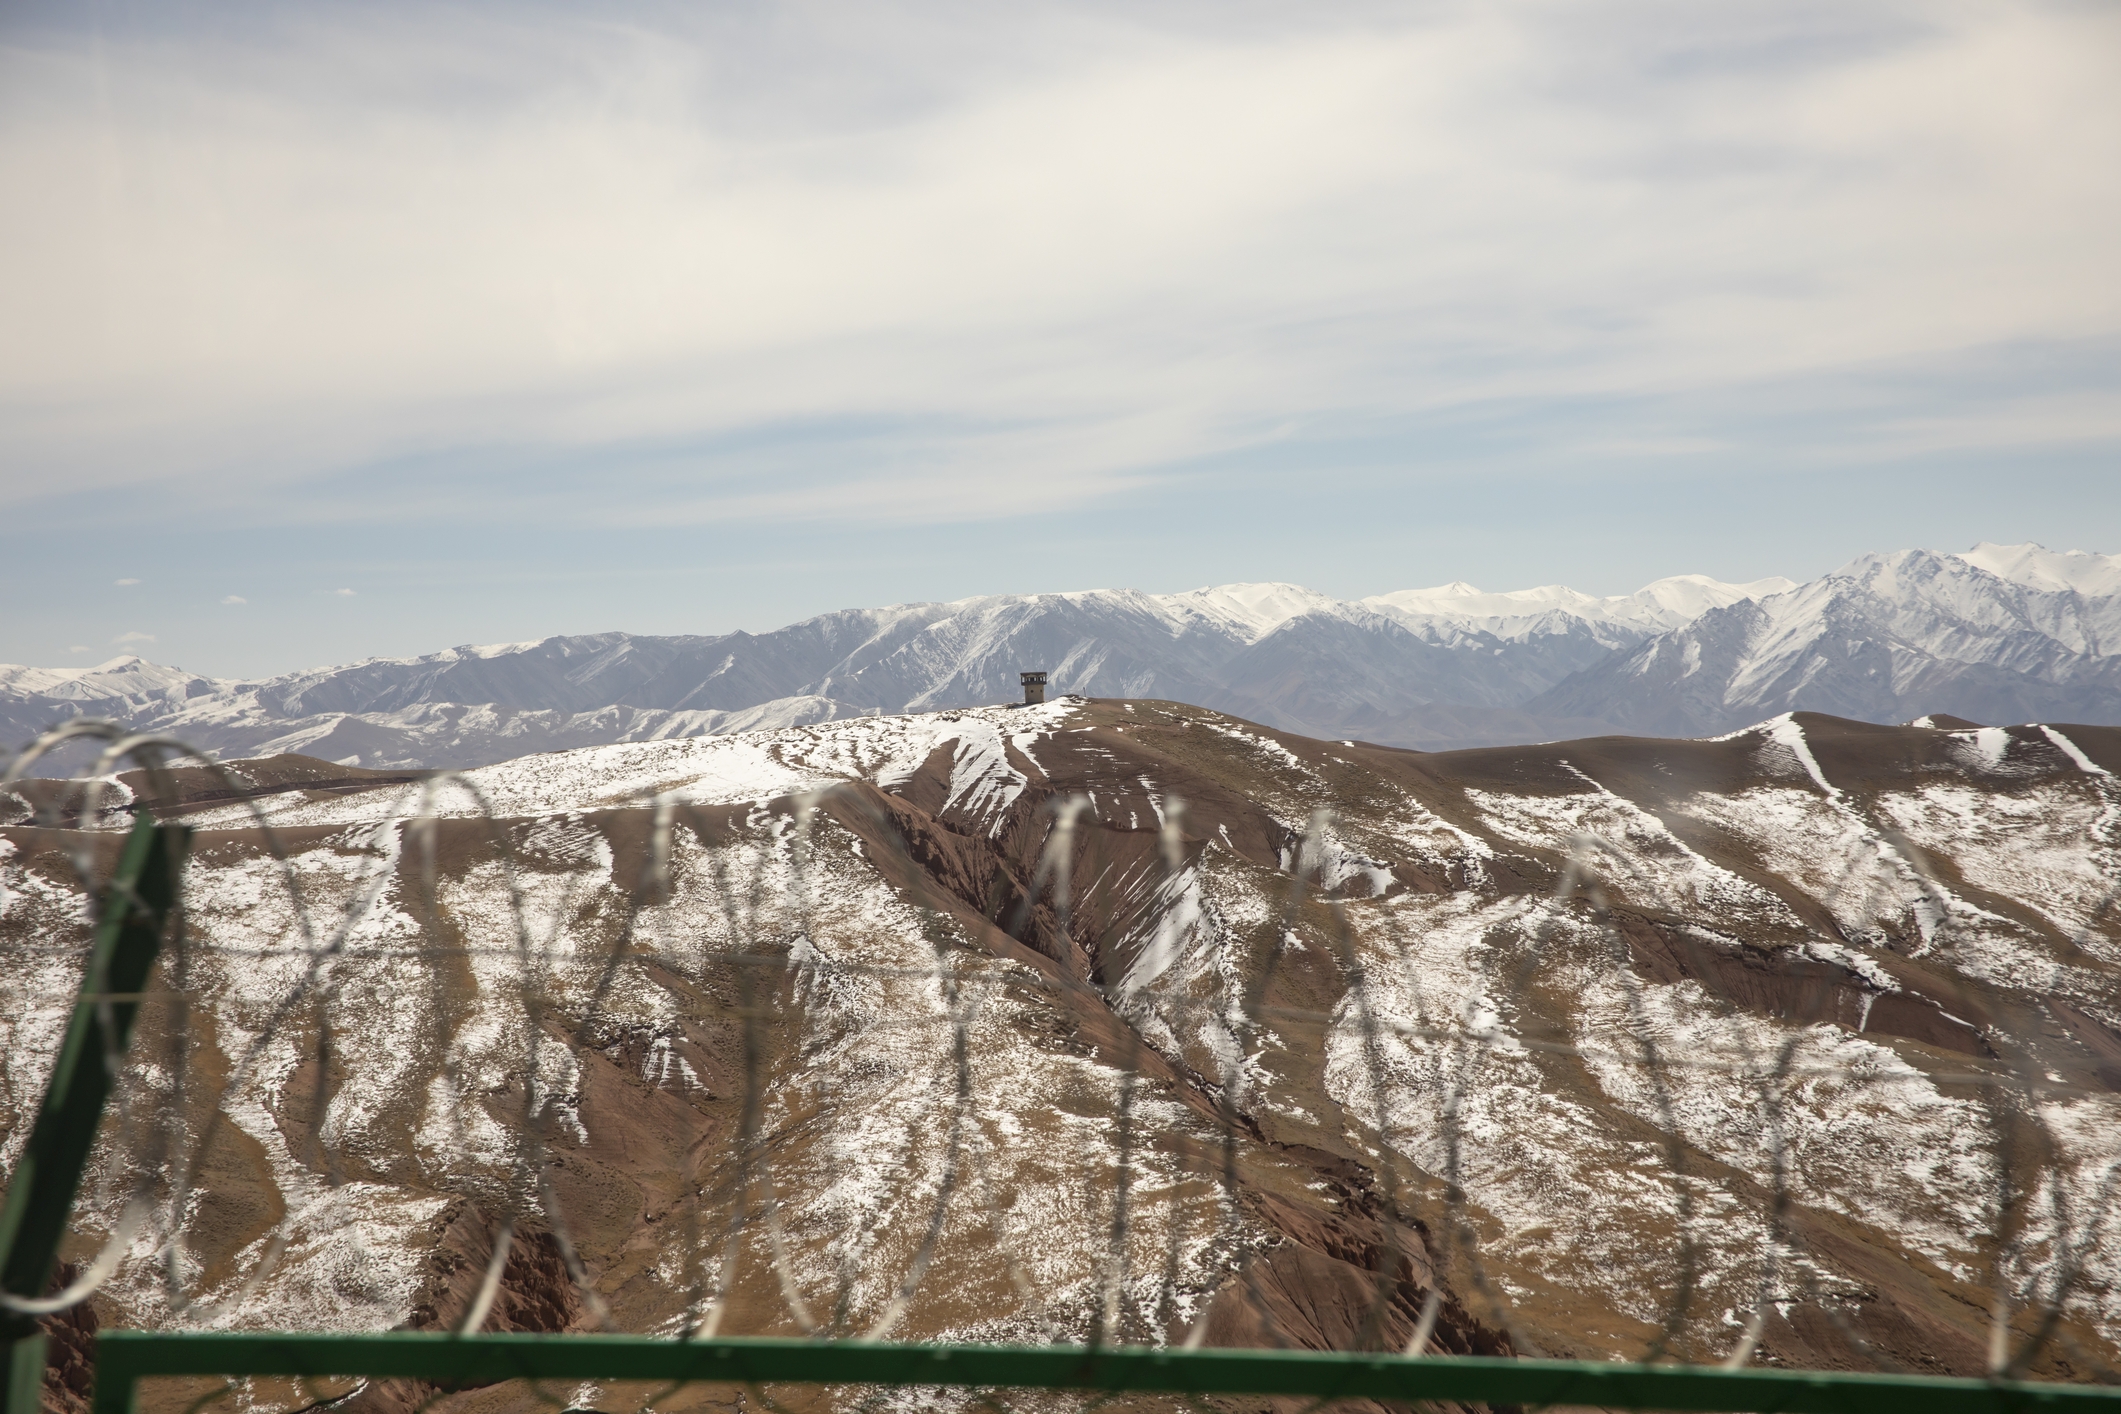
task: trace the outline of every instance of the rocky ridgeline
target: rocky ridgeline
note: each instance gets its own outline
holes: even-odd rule
[[[2121,1151],[2120,729],[1875,725],[1798,713],[1716,740],[1603,739],[1432,755],[1295,736],[1172,702],[1068,699],[1042,706],[882,717],[520,758],[439,783],[295,757],[241,763],[239,786],[185,767],[163,807],[199,830],[187,893],[192,1074],[211,1082],[249,1051],[186,1219],[191,1283],[208,1299],[236,1292],[277,1230],[287,1254],[232,1319],[247,1326],[447,1327],[463,1317],[504,1220],[517,1224],[493,1325],[675,1332],[712,1307],[723,1332],[798,1332],[805,1322],[919,1338],[1175,1340],[1398,1349],[1434,1302],[1433,1349],[1635,1357],[1661,1337],[1683,1358],[1718,1361],[1747,1338],[1767,1363],[1983,1372],[1998,1274],[2032,1372],[2081,1378],[2121,1359],[2121,1224],[2106,1177]],[[0,829],[1,1158],[14,1156],[77,977],[79,819],[63,789],[41,788],[58,824]],[[181,1323],[157,1269],[136,1261],[97,1300],[104,1325]],[[320,939],[344,944],[298,1008],[275,1010],[311,974],[269,827]],[[107,1224],[143,1149],[119,1135],[104,1154],[87,1213]],[[175,1013],[150,1007],[141,1051],[152,1063]],[[133,773],[106,814],[120,824],[151,789]],[[134,1080],[143,1116],[172,1073],[152,1064]],[[423,1392],[377,1388],[370,1403],[409,1410]],[[213,1085],[188,1090],[194,1136]]]

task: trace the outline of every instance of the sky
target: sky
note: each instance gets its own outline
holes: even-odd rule
[[[1810,578],[1867,551],[2016,541],[2121,553],[2121,7],[2106,3],[1857,0],[1696,3],[1093,3],[469,4],[17,3],[0,23],[0,662],[85,666],[124,651],[225,676],[573,632],[702,633],[766,629],[837,608],[993,593],[1287,580],[1348,598],[1450,582],[1624,593],[1665,574]]]

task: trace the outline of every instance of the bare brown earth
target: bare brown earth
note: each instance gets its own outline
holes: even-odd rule
[[[1754,737],[1702,742],[1614,738],[1436,754],[1292,736],[1177,704],[1096,700],[1030,746],[1004,748],[1025,787],[998,812],[953,799],[955,756],[947,744],[888,784],[856,777],[818,808],[847,863],[892,897],[927,909],[955,952],[1003,970],[1011,1045],[1112,1076],[1129,1067],[1170,1116],[1139,1140],[1204,1214],[1229,1174],[1243,1229],[1199,1297],[1209,1344],[1398,1350],[1432,1289],[1444,1297],[1431,1348],[1461,1354],[1639,1355],[1658,1331],[1612,1284],[1672,1280],[1668,1265],[1574,1270],[1538,1254],[1576,1241],[1474,1200],[1463,1212],[1487,1265],[1473,1268],[1437,1168],[1379,1160],[1387,1139],[1331,1072],[1328,1037],[1360,968],[1383,978],[1382,931],[1421,907],[1545,899],[1569,865],[1567,838],[1528,839],[1499,825],[1493,800],[1578,808],[1595,787],[1663,828],[1628,847],[1653,864],[1700,859],[1783,905],[1726,913],[1711,896],[1669,898],[1616,873],[1603,884],[1611,932],[1641,983],[1716,1015],[1867,1037],[1926,1074],[2032,1065],[2074,1093],[2121,1091],[2121,969],[2057,923],[2047,900],[1934,849],[1920,852],[1939,889],[2104,982],[2071,997],[1982,978],[1927,936],[1904,898],[1852,927],[1847,900],[1698,804],[1772,790],[1826,797]],[[684,1320],[687,1286],[671,1275],[672,1251],[716,1247],[731,1200],[750,1077],[770,1075],[776,1168],[799,1174],[857,1115],[817,1084],[821,1012],[785,971],[761,978],[726,960],[679,966],[665,950],[627,975],[655,1006],[632,1015],[556,991],[541,1033],[579,1060],[566,1101],[579,1129],[551,1131],[544,1163],[573,1248],[615,1329],[668,1332]],[[384,1006],[402,1010],[409,1079],[382,1096],[359,1091],[358,1048],[306,1016],[289,1022],[289,1063],[263,1103],[273,1134],[222,1124],[201,1165],[203,1200],[189,1241],[206,1283],[231,1279],[289,1209],[288,1169],[439,1204],[403,1236],[419,1260],[404,1327],[450,1329],[468,1308],[504,1218],[519,1225],[489,1330],[599,1329],[544,1212],[499,1170],[436,1157],[429,1085],[492,990],[467,960],[437,956],[426,972],[378,970]],[[1937,1260],[1890,1226],[1800,1191],[1786,1223],[1826,1282],[1771,1306],[1757,1359],[1795,1366],[1981,1373],[1987,1366],[1991,1296],[1977,1272]],[[1258,1085],[1233,1108],[1209,1040],[1116,1002],[1172,906],[1160,822],[1178,799],[1185,863],[1254,892],[1257,916],[1225,908],[1216,942],[1262,1017]],[[1880,801],[1942,781],[2013,800],[2038,791],[2113,792],[2033,729],[2015,728],[2005,771],[1970,776],[1966,743],[1945,729],[1877,726],[1798,714],[1816,766],[1855,815],[1894,831]],[[1530,1055],[1546,1093],[1748,1213],[1774,1206],[1758,1172],[1623,1105],[1566,1049]],[[966,1198],[895,1338],[945,1336],[1022,1303],[1003,1270],[995,1222]],[[504,847],[535,873],[543,838],[528,817],[445,820],[394,865],[401,897],[487,889]],[[610,852],[605,884],[576,902],[567,926],[610,947],[641,900],[653,823],[645,804],[622,804],[567,815]],[[201,822],[196,882],[260,857],[266,838],[226,819],[227,784],[185,769],[157,809]],[[1083,1131],[1058,1067],[1053,1089],[982,1100],[1009,1114],[1020,1190]],[[255,791],[329,807],[414,779],[284,756],[238,766]],[[723,1332],[796,1333],[766,1242],[755,1237],[739,1254]],[[161,1319],[128,1287],[102,1297],[56,1345],[49,1403],[74,1414],[94,1326]],[[689,858],[721,859],[796,807],[785,800],[689,807],[679,823]],[[1330,805],[1343,849],[1375,869],[1284,906],[1308,812]],[[2077,1309],[2026,1367],[2040,1378],[2089,1378],[2115,1357],[2112,1329]],[[69,888],[79,802],[46,788],[61,827],[0,829],[22,870]],[[1531,969],[1510,1020],[1520,1036],[1563,1043],[1583,1035],[1563,976]],[[1670,1348],[1689,1359],[1719,1359],[1748,1290],[1731,1275],[1680,1318]],[[1076,830],[1066,919],[1038,872],[1058,801],[1091,799]],[[536,1107],[526,1076],[500,1073],[464,1103],[505,1127]],[[194,1019],[200,1074],[227,1075],[236,1049],[210,996]],[[1678,1250],[1681,1232],[1661,1209],[1580,1216],[1586,1226],[1625,1221],[1643,1249]],[[369,847],[338,824],[280,827],[285,852],[359,854]],[[1139,1303],[1125,1310],[1120,1339],[1182,1340],[1183,1312]],[[345,1409],[412,1411],[439,1393],[404,1382],[367,1386]],[[527,1410],[535,1396],[503,1386],[445,1397],[452,1411]],[[2065,727],[2094,764],[2121,773],[2121,729]],[[747,1392],[700,1386],[664,1396],[659,1408],[751,1408]],[[468,943],[479,925],[435,903],[422,936]],[[775,1393],[787,1408],[849,1407],[846,1392]],[[830,1234],[792,1219],[798,1248],[823,1254]],[[590,1394],[607,1410],[633,1409],[647,1389]],[[154,1392],[150,1407],[180,1409],[200,1385]],[[1863,951],[1869,971],[1810,946],[1820,940]],[[1062,1335],[1081,1339],[1090,1309],[1061,1310]],[[350,1106],[362,1109],[354,1131],[317,1122]],[[1580,893],[1563,910],[1588,925],[1597,903]],[[1080,1229],[1094,1252],[1107,1219],[1090,1213]],[[929,1210],[906,1205],[910,1244]],[[0,1127],[22,1122],[20,1084]],[[660,1080],[680,1060],[697,1084]]]

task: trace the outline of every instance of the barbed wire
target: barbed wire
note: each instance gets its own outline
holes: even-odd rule
[[[627,1026],[613,1002],[654,973],[685,980],[684,1017],[734,1025],[735,1125],[726,1153],[696,1147],[683,1166],[680,1339],[723,1333],[748,1253],[764,1261],[786,1320],[816,1339],[881,1340],[902,1328],[953,1228],[974,1226],[1019,1304],[1007,1317],[1041,1338],[1202,1346],[1227,1295],[1240,1309],[1228,1330],[1297,1345],[1263,1275],[1280,1243],[1245,1175],[1278,1147],[1267,1130],[1278,1099],[1265,1059],[1311,1031],[1357,1059],[1338,1104],[1367,1165],[1367,1304],[1345,1335],[1351,1348],[1431,1352],[1444,1328],[1486,1321],[1501,1350],[1543,1352],[1523,1309],[1524,1280],[1496,1267],[1481,1188],[1483,1077],[1538,1055],[1639,1075],[1673,1220],[1670,1280],[1635,1357],[1745,1365],[1759,1356],[1774,1312],[1802,1303],[1862,1359],[1893,1365],[1825,1287],[1840,1265],[1798,1217],[1825,1199],[1806,1190],[1791,1123],[1802,1086],[1831,1080],[1844,1096],[1902,1087],[1966,1087],[1986,1126],[1984,1209],[1965,1229],[1984,1248],[1990,1374],[2020,1376],[2057,1347],[2080,1376],[2121,1378],[2078,1334],[2085,1297],[2115,1281],[2121,1131],[2102,1153],[2070,1155],[2043,1105],[2113,1097],[2049,1075],[1963,971],[1938,972],[1986,1054],[1969,1067],[1817,1061],[1824,1007],[1781,1019],[1772,1039],[1726,1027],[1726,1044],[1663,1042],[1674,988],[1645,981],[1615,899],[1659,890],[1634,850],[1598,833],[1561,840],[1552,887],[1499,925],[1522,945],[1492,948],[1445,1014],[1432,1014],[1419,981],[1429,940],[1390,897],[1358,902],[1326,886],[1337,814],[1315,809],[1284,848],[1279,897],[1256,960],[1227,932],[1208,939],[1204,993],[1138,984],[1087,946],[1090,965],[990,949],[924,859],[910,806],[857,782],[740,807],[697,803],[676,790],[600,805],[645,817],[638,876],[622,887],[615,853],[607,874],[622,906],[600,955],[565,940],[593,871],[568,868],[556,896],[532,900],[525,875],[554,872],[469,772],[433,772],[371,834],[334,910],[306,893],[302,869],[248,778],[175,740],[79,719],[33,742],[0,778],[1,792],[70,740],[103,744],[68,806],[57,791],[32,805],[86,900],[98,897],[105,846],[121,822],[101,804],[123,762],[141,771],[133,808],[182,818],[177,761],[210,773],[285,897],[285,924],[266,947],[224,941],[192,920],[212,903],[195,869],[169,929],[157,983],[159,1033],[124,1057],[104,1042],[117,1087],[92,1211],[117,1214],[95,1258],[50,1298],[0,1297],[18,1315],[51,1315],[90,1299],[132,1264],[155,1268],[164,1321],[199,1327],[236,1322],[273,1280],[300,1230],[346,1186],[344,1144],[330,1141],[350,984],[361,965],[421,962],[422,979],[402,984],[438,1028],[433,1101],[460,1159],[481,1151],[469,1124],[480,1113],[445,965],[505,964],[517,1046],[504,1178],[444,1174],[497,1220],[483,1266],[453,1329],[477,1332],[494,1317],[526,1230],[551,1243],[589,1325],[619,1328],[555,1181],[555,1140],[596,1056]],[[888,1163],[824,1142],[819,1187],[832,1194],[864,1163],[918,1212],[897,1272],[863,1308],[881,1237],[855,1208],[831,1234],[805,1209],[805,1241],[833,1259],[826,1291],[799,1267],[779,1163],[798,1118],[772,1119],[774,1088],[802,1078],[774,1050],[830,1047],[803,1027],[860,982],[920,987],[925,1010],[861,1016],[861,1035],[937,1037],[916,1065],[918,1102]],[[979,1121],[975,1055],[1000,1000],[1032,989],[1066,1013],[1112,1083],[1110,1168],[1086,1162],[1078,1251],[1099,1254],[1082,1281],[1047,1280],[1004,1215],[996,1151]],[[241,1274],[211,1285],[189,1248],[209,1152],[269,1057],[309,1093],[281,1103],[307,1133],[300,1164],[324,1181],[307,1202],[288,1201]],[[1087,795],[1048,794],[1030,822],[1043,828],[989,922],[1007,940],[1077,940]],[[1865,825],[1823,899],[1868,920],[1905,905],[1886,875],[1912,881],[1914,926],[1931,942],[1966,926],[1927,855],[1896,828]],[[818,853],[825,832],[846,840],[909,915],[919,963],[865,961],[833,943]],[[1705,1239],[1705,1201],[1739,1195],[1758,1211],[1756,1271],[1727,1349],[1704,1351]],[[198,1076],[195,1054],[229,964],[296,964],[220,1075]],[[443,889],[445,834],[470,828],[503,901],[506,945],[478,945]],[[1759,1175],[1718,1156],[1679,1091],[1695,1075],[1738,1081],[1758,1121]],[[1562,971],[1618,988],[1619,1022],[1605,1039],[1567,1035],[1537,999]],[[1159,896],[1174,900],[1203,865],[1209,835],[1189,836],[1185,802],[1165,799],[1158,831]],[[1297,953],[1329,955],[1340,993],[1329,1007],[1290,1005],[1276,990]],[[421,941],[363,940],[387,894]],[[78,958],[81,943],[8,936],[8,955]],[[1408,1105],[1423,1095],[1435,1168],[1416,1163]],[[679,877],[712,900],[712,929],[680,916]],[[2069,946],[2080,957],[2118,898],[2110,886]],[[1170,905],[1149,930],[1173,949],[1186,945]],[[587,991],[568,997],[560,974],[585,965]],[[817,1076],[819,1116],[836,1104],[830,1072]],[[1153,1263],[1141,1242],[1149,1216],[1163,1231]]]

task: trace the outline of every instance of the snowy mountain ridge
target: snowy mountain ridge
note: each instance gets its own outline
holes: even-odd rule
[[[1464,582],[1346,601],[1288,583],[1230,584],[1165,595],[1127,589],[1012,595],[839,611],[763,634],[651,637],[609,633],[456,648],[412,659],[373,659],[253,680],[211,679],[128,655],[83,670],[0,666],[0,730],[19,742],[72,715],[111,717],[234,756],[293,751],[365,766],[472,765],[542,750],[803,725],[850,716],[964,706],[1013,698],[1020,668],[1046,667],[1057,692],[1188,701],[1308,734],[1434,749],[1627,731],[1707,735],[1799,708],[1885,722],[1933,712],[1991,720],[2121,721],[2121,557],[1983,543],[1959,556],[1914,550],[1864,556],[1806,585],[1775,577],[1737,585],[1686,574],[1603,599],[1556,585],[1489,595]]]
[[[1775,713],[1803,708],[1874,721],[1905,720],[1924,711],[1988,721],[2055,719],[2111,721],[2121,703],[2121,558],[1983,545],[1963,557],[1916,550],[1863,556],[1835,573],[1779,595],[1710,610],[1683,628],[1653,638],[1540,695],[1527,708],[1622,719],[1633,729],[1685,736],[1731,730]]]

